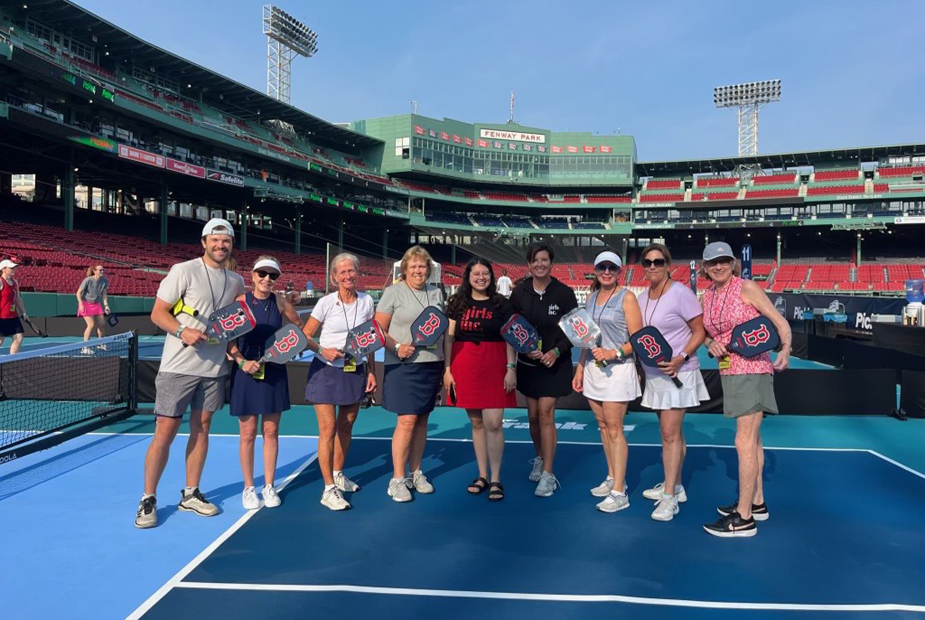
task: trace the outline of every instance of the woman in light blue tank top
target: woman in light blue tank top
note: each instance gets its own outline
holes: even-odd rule
[[[617,512],[629,506],[625,480],[628,454],[628,446],[623,431],[623,422],[629,403],[642,395],[629,341],[629,335],[642,327],[642,320],[636,296],[628,293],[619,283],[621,272],[621,260],[614,252],[607,251],[599,253],[594,262],[595,284],[587,305],[588,312],[601,330],[601,347],[582,350],[572,387],[586,397],[599,425],[608,471],[606,479],[591,491],[592,495],[605,498],[596,507],[603,512]]]

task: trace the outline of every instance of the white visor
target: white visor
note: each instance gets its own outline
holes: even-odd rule
[[[271,259],[264,259],[256,262],[253,267],[252,271],[257,271],[261,269],[270,269],[275,271],[280,274],[282,273],[281,269],[278,263]]]

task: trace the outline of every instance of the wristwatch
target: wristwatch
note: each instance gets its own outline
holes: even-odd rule
[[[175,335],[178,339],[181,338],[182,333],[186,328],[186,326],[180,325],[177,330],[176,329]]]
[[[683,358],[685,362],[689,361],[690,357],[690,356],[686,351],[682,351],[681,357]]]
[[[615,351],[615,355],[617,360],[622,362],[625,359],[626,355],[622,348],[618,347]]]

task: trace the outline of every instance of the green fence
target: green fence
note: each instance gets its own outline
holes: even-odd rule
[[[53,316],[76,316],[77,310],[77,300],[75,295],[50,293],[26,292],[22,294],[29,315],[38,317]],[[148,313],[153,309],[155,297],[137,297],[108,295],[111,311],[117,314]]]

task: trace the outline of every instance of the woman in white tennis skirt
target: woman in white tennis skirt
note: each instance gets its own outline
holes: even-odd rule
[[[586,397],[599,425],[608,469],[608,477],[598,486],[591,490],[592,495],[605,498],[596,507],[603,512],[616,512],[629,507],[625,479],[628,456],[628,446],[623,430],[623,423],[628,404],[641,395],[637,372],[632,357],[632,348],[628,341],[629,335],[642,327],[637,298],[618,283],[622,265],[620,257],[610,251],[603,251],[594,260],[595,281],[586,308],[602,332],[601,347],[583,350],[573,380],[573,389]]]
[[[638,304],[641,310],[643,325],[656,327],[666,339],[672,348],[671,360],[661,364],[661,369],[644,366],[646,382],[642,405],[656,411],[659,417],[663,449],[664,481],[643,492],[644,497],[657,502],[651,517],[658,521],[669,521],[679,512],[678,503],[688,500],[681,482],[681,473],[686,447],[682,432],[682,423],[686,409],[709,399],[709,395],[702,377],[696,351],[704,341],[706,333],[703,324],[703,311],[695,294],[685,285],[670,279],[671,255],[667,247],[661,244],[652,244],[643,250],[640,261],[650,288],[638,294]],[[684,384],[680,389],[672,382],[672,377],[676,377]]]

